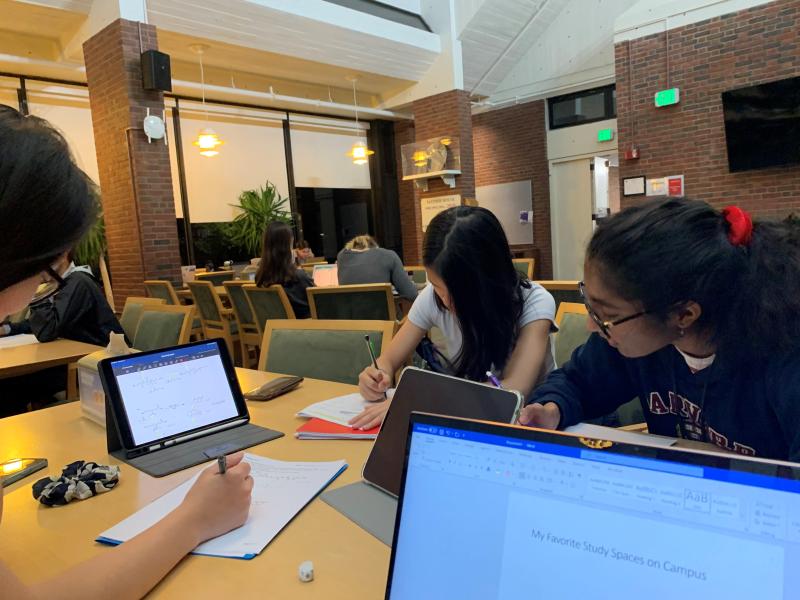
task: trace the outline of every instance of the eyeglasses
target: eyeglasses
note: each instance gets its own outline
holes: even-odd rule
[[[647,314],[651,311],[645,310],[632,315],[611,321],[603,320],[594,310],[588,300],[586,295],[584,282],[580,280],[578,287],[582,301],[587,310],[588,315],[599,328],[605,337],[609,338],[611,328]]]
[[[51,297],[63,288],[65,284],[65,280],[51,267],[47,267],[42,273],[42,282],[37,289],[32,298],[30,303],[33,304],[44,300]]]

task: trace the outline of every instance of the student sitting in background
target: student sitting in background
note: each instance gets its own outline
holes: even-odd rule
[[[423,263],[430,283],[416,299],[403,326],[377,361],[378,369],[368,366],[359,376],[359,389],[364,399],[375,402],[349,423],[354,427],[369,429],[381,423],[388,409],[388,401],[380,402],[386,389],[391,386],[394,374],[433,326],[440,329],[448,342],[443,356],[445,369],[456,376],[476,381],[486,381],[486,371],[494,371],[504,387],[518,391],[525,397],[554,366],[549,333],[554,330],[555,301],[547,290],[521,276],[514,267],[506,235],[494,214],[484,208],[460,206],[439,213],[428,226],[423,245]]]
[[[67,250],[75,245],[89,228],[95,216],[92,209],[92,183],[71,159],[66,143],[58,132],[40,118],[22,115],[14,109],[0,104],[0,222],[8,223],[0,248],[0,319],[27,306],[42,283],[52,288],[53,266]],[[248,515],[253,484],[248,463],[242,461],[243,453],[229,456],[227,473],[219,475],[215,465],[203,471],[180,505],[163,519],[141,534],[114,549],[105,549],[92,558],[49,580],[31,585],[23,584],[4,563],[0,562],[0,589],[3,597],[25,600],[35,599],[110,598],[121,600],[143,597],[188,553],[204,541],[223,534],[244,524]],[[74,540],[75,545],[92,544],[90,535]],[[97,523],[87,519],[85,531],[94,531]],[[3,511],[3,496],[0,492],[0,516]]]
[[[547,428],[562,428],[609,413],[638,395],[651,433],[708,442],[745,455],[800,461],[800,227],[792,223],[752,222],[749,214],[734,206],[719,212],[704,202],[677,198],[643,203],[602,221],[589,243],[585,265],[585,282],[581,285],[593,334],[562,368],[551,373],[519,416],[521,424]]]
[[[110,332],[123,333],[121,326],[88,267],[76,267],[72,259],[72,253],[68,252],[61,255],[50,268],[48,276],[55,291],[52,296],[32,302],[28,319],[18,323],[11,323],[0,326],[0,336],[33,333],[39,342],[49,342],[59,337],[104,346],[108,344]]]
[[[308,242],[305,240],[296,242],[294,250],[294,254],[297,265],[302,265],[304,262],[313,257],[313,252],[310,247]]]
[[[339,285],[379,283],[391,283],[395,288],[400,296],[412,300],[417,297],[417,289],[405,271],[402,262],[397,254],[391,250],[380,248],[374,238],[368,235],[360,235],[349,241],[337,257]]]
[[[273,221],[266,227],[263,238],[261,260],[254,282],[260,287],[268,287],[275,284],[281,285],[284,289],[292,306],[297,318],[310,318],[310,312],[306,292],[306,288],[315,286],[313,280],[303,269],[296,266],[293,256],[293,234],[289,225],[279,221]]]

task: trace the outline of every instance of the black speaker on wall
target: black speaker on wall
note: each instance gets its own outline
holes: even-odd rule
[[[169,55],[155,50],[148,50],[141,54],[142,77],[143,89],[148,90],[172,91],[172,87],[170,63],[170,59]]]

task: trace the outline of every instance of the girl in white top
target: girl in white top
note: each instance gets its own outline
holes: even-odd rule
[[[430,284],[420,294],[412,306],[406,322],[377,361],[378,368],[369,365],[359,376],[359,389],[365,399],[375,402],[350,422],[353,427],[367,429],[381,423],[388,409],[388,402],[382,402],[385,390],[392,385],[394,374],[433,326],[439,328],[445,336],[447,346],[443,350],[445,366],[453,375],[476,381],[486,381],[486,371],[493,371],[505,388],[517,390],[526,397],[537,383],[554,367],[549,334],[554,331],[555,301],[545,289],[519,275],[514,267],[506,236],[497,218],[488,210],[476,207],[461,206],[446,210],[433,219],[427,229],[423,246],[423,261]]]

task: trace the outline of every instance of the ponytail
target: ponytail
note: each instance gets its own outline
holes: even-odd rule
[[[751,221],[748,214],[733,206],[720,212],[703,202],[679,197],[665,200],[649,201],[626,210],[602,222],[589,243],[586,259],[599,269],[610,288],[627,300],[642,303],[644,309],[665,321],[673,310],[685,302],[694,301],[700,305],[702,313],[695,325],[710,334],[718,352],[735,361],[759,362],[800,348],[800,226],[791,222]]]

